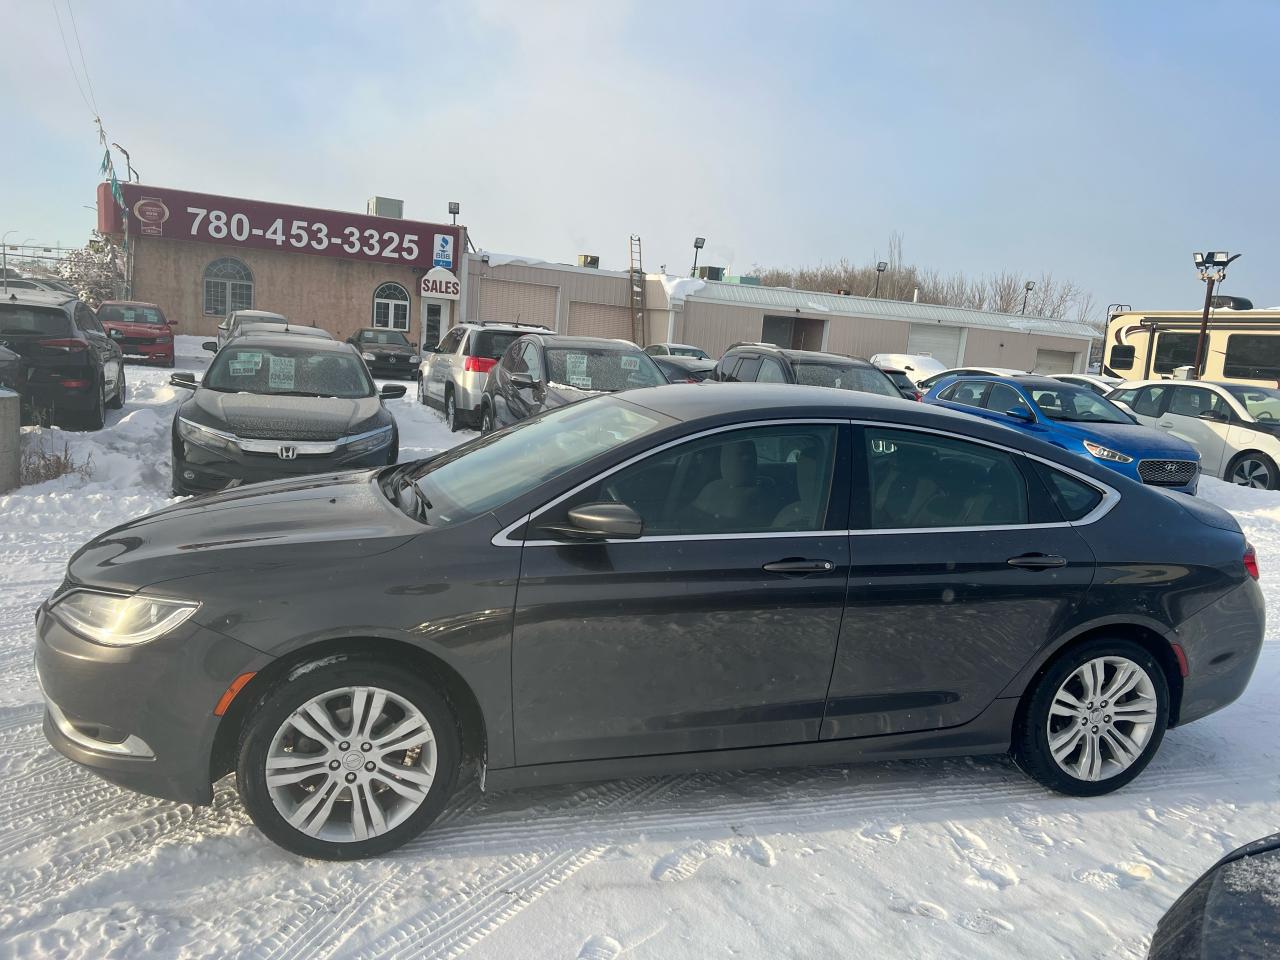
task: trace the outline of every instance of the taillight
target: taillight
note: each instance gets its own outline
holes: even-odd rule
[[[1246,544],[1243,559],[1244,566],[1247,572],[1253,579],[1258,580],[1260,575],[1258,563],[1255,549],[1252,544],[1246,541]]]
[[[43,339],[36,342],[38,346],[54,349],[59,349],[68,352],[77,352],[86,351],[88,347],[87,343],[73,338],[55,338],[51,339]]]
[[[915,391],[915,400],[918,402],[922,402],[924,397],[923,393],[919,391]]]
[[[72,389],[83,389],[89,387],[89,381],[84,379],[61,379],[59,382],[61,386]]]
[[[497,359],[478,356],[466,356],[464,363],[464,372],[472,372],[487,373],[497,364]]]

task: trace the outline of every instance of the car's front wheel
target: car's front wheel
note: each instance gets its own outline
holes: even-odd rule
[[[1280,482],[1276,464],[1269,456],[1256,451],[1249,451],[1239,455],[1229,465],[1226,472],[1226,479],[1234,484],[1261,489],[1275,489]]]
[[[1072,795],[1091,796],[1112,792],[1134,779],[1145,767],[1159,747],[1169,719],[1169,688],[1163,669],[1146,649],[1129,640],[1098,638],[1067,651],[1049,666],[1030,690],[1016,721],[1012,746],[1013,759],[1024,772],[1051,789]]]
[[[333,662],[301,673],[267,691],[250,712],[242,734],[237,771],[238,790],[252,820],[266,836],[284,848],[302,856],[334,860],[358,859],[382,854],[412,839],[435,819],[453,791],[459,764],[459,744],[455,718],[445,699],[430,684],[407,671],[370,659]]]
[[[495,420],[492,406],[489,404],[485,404],[482,409],[481,433],[485,434],[492,433],[496,428]]]

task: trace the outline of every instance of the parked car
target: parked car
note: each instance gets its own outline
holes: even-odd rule
[[[1249,843],[1224,856],[1187,889],[1160,919],[1150,944],[1147,960],[1270,960],[1280,955],[1280,832]]]
[[[219,349],[229,340],[235,337],[238,333],[239,326],[244,322],[259,322],[264,321],[288,324],[288,319],[280,314],[268,311],[246,309],[232,312],[218,324],[217,344]]]
[[[402,377],[414,380],[418,375],[420,359],[419,349],[412,344],[404,332],[382,328],[363,328],[346,341],[356,347],[375,377]]]
[[[294,323],[283,323],[272,321],[244,321],[239,324],[235,336],[258,335],[285,335],[315,337],[323,339],[334,340],[333,334],[322,328]]]
[[[650,355],[669,383],[701,382],[707,379],[715,369],[716,363],[709,359],[701,359],[677,354],[663,355]]]
[[[652,356],[674,356],[685,357],[702,360],[711,360],[710,356],[702,349],[692,345],[673,343],[658,343],[645,346],[644,351]]]
[[[1114,377],[1108,377],[1092,374],[1056,374],[1049,377],[1064,382],[1086,387],[1092,390],[1100,396],[1106,396],[1114,390],[1123,381]]]
[[[1050,789],[1078,796],[1102,795],[1130,783],[1155,755],[1167,727],[1192,722],[1234,701],[1248,684],[1264,638],[1264,603],[1255,556],[1235,520],[1217,505],[1151,488],[1039,439],[935,406],[829,389],[667,385],[565,405],[420,462],[229,490],[120,525],[75,551],[62,584],[37,611],[35,656],[46,704],[45,734],[58,751],[119,784],[184,803],[211,803],[213,782],[232,770],[249,816],[269,838],[299,855],[359,860],[404,844],[438,816],[462,774],[480,770],[484,789],[730,768],[1011,752],[1021,769]]]
[[[173,368],[175,363],[173,327],[177,321],[168,320],[156,304],[132,301],[105,301],[99,305],[97,313],[105,331],[120,347],[124,357]]]
[[[629,342],[609,339],[541,333],[523,335],[509,346],[490,373],[481,399],[482,431],[488,432],[507,426],[544,411],[575,402],[599,393],[610,393],[667,383],[666,379],[651,357]]]
[[[1024,375],[1013,377],[961,377],[939,383],[925,396],[925,402],[979,416],[1047,441],[1083,457],[1089,458],[1139,482],[1195,494],[1200,472],[1200,455],[1191,445],[1175,437],[1136,423],[1129,414],[1087,388],[1040,376]]]
[[[436,347],[423,355],[419,373],[418,398],[420,402],[442,410],[448,427],[454,431],[464,426],[481,427],[482,396],[491,370],[512,342],[524,334],[536,331],[549,331],[542,325],[494,322],[456,324],[444,336]]]
[[[0,289],[6,289],[14,291],[25,290],[37,290],[49,292],[69,294],[74,296],[78,293],[73,287],[63,281],[50,278],[18,277],[10,277],[0,285]]]
[[[1189,443],[1199,451],[1204,472],[1236,484],[1264,489],[1277,489],[1280,481],[1280,390],[1227,382],[1149,380],[1125,382],[1108,397],[1129,407],[1140,422]]]
[[[118,346],[108,336],[91,308],[75,297],[64,293],[38,290],[13,291],[0,302],[0,345],[21,356],[25,374],[21,392],[27,405],[46,412],[58,423],[80,425],[92,431],[103,428],[107,408],[120,409],[127,395],[123,356]]]
[[[905,399],[919,401],[923,399],[925,393],[911,378],[905,371],[885,366],[878,367],[893,383]]]
[[[879,369],[866,361],[829,353],[786,349],[764,343],[739,343],[731,346],[719,360],[711,379],[723,382],[747,382],[780,383],[838,388],[901,398],[901,392],[891,379]]]
[[[964,367],[962,368],[950,368],[938,373],[932,374],[919,382],[919,386],[927,392],[943,380],[950,377],[963,376],[990,376],[1011,377],[1023,375],[1027,372],[1009,368],[989,367]]]
[[[879,353],[872,356],[869,361],[878,367],[899,369],[906,373],[915,384],[919,385],[923,379],[948,369],[944,363],[931,356],[914,354],[901,354]]]
[[[199,384],[190,372],[174,373],[170,384],[192,390],[194,395],[179,407],[172,424],[172,486],[175,497],[279,478],[383,465],[397,462],[398,433],[395,421],[381,401],[404,396],[404,385],[385,385],[378,391],[357,351],[349,344],[316,338],[254,334],[233,339],[217,352]]]
[[[24,378],[22,360],[20,356],[6,347],[0,346],[0,388],[21,392]]]

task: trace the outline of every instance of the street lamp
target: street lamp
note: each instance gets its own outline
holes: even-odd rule
[[[1202,254],[1197,252],[1192,255],[1201,280],[1206,283],[1206,292],[1196,352],[1195,363],[1191,373],[1191,379],[1198,379],[1203,375],[1205,362],[1209,320],[1212,296],[1215,284],[1220,283],[1225,279],[1227,266],[1241,255],[1230,255],[1225,251],[1212,251]]]
[[[691,269],[690,276],[692,277],[696,276],[697,261],[699,252],[705,245],[705,238],[701,237],[695,237],[694,242],[694,252],[693,265]]]
[[[876,276],[873,297],[878,298],[878,294],[881,276],[888,267],[888,263],[885,261],[879,261],[876,265]]]
[[[1021,314],[1025,314],[1026,307],[1029,294],[1035,287],[1035,282],[1029,280],[1024,283],[1024,295],[1020,312]]]
[[[452,224],[456,225],[457,221],[457,217],[460,212],[460,202],[448,202],[448,211],[452,218]]]
[[[7,238],[11,233],[20,232],[16,229],[11,229],[0,236],[0,282],[2,282],[5,295],[8,294],[7,282],[8,278],[7,261]]]
[[[130,181],[140,182],[140,179],[131,165],[130,154],[122,147],[117,143],[112,142],[112,146],[120,152],[126,158],[127,178]]]

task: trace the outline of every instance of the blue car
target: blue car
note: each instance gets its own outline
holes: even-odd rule
[[[1035,375],[951,377],[934,385],[923,401],[998,422],[1104,464],[1138,482],[1195,494],[1200,473],[1199,452],[1187,442],[1140,424],[1124,410],[1085,387]]]

